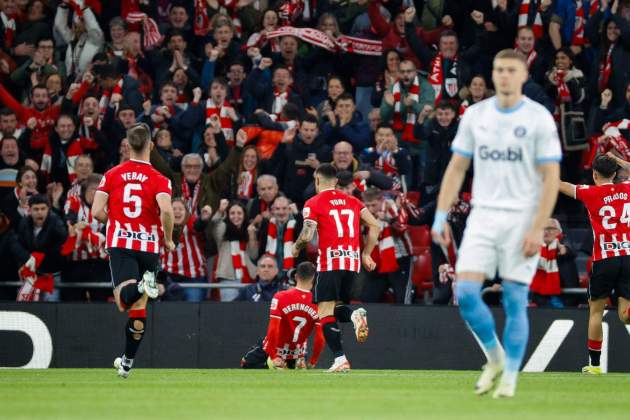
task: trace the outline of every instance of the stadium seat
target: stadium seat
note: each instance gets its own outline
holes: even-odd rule
[[[423,225],[421,226],[409,226],[409,232],[410,238],[412,245],[412,255],[418,255],[424,251],[429,249],[431,244],[431,240],[430,229],[428,225]]]
[[[416,290],[416,296],[423,296],[425,301],[426,301],[430,292],[433,288],[432,265],[431,255],[429,250],[425,249],[420,254],[413,257],[412,276],[412,281]]]

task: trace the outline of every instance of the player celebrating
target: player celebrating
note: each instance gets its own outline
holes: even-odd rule
[[[322,164],[315,171],[315,186],[318,194],[306,202],[303,209],[304,226],[294,245],[293,254],[296,258],[301,250],[318,232],[319,244],[317,265],[318,277],[313,301],[318,304],[318,311],[325,339],[335,358],[333,365],[329,368],[327,372],[346,372],[350,370],[350,365],[342,349],[341,334],[338,322],[353,322],[358,342],[364,342],[368,336],[367,313],[362,307],[354,311],[344,304],[348,303],[356,274],[360,271],[361,259],[365,268],[371,272],[376,266],[370,255],[378,239],[380,226],[378,222],[358,199],[335,189],[337,184],[337,173],[335,167],[330,164]],[[369,228],[368,238],[360,258],[360,221],[364,222]]]
[[[314,328],[315,331],[313,352],[309,361],[309,367],[315,367],[324,345],[324,339],[317,312],[317,307],[313,304],[311,291],[315,275],[315,266],[309,262],[302,262],[295,270],[296,287],[276,293],[271,301],[270,314],[270,319],[266,336],[262,343],[253,347],[241,360],[241,367],[246,368],[265,368],[282,369],[286,367],[291,368],[307,368],[305,363],[307,340]]]
[[[94,198],[92,213],[95,218],[102,222],[107,222],[106,235],[106,246],[110,259],[110,266],[116,304],[121,311],[127,310],[129,318],[125,327],[126,341],[124,354],[113,362],[121,378],[128,377],[136,353],[146,328],[146,306],[148,298],[156,298],[158,294],[155,272],[159,266],[160,239],[163,237],[165,249],[172,251],[175,247],[172,240],[173,220],[173,212],[171,204],[171,183],[149,164],[149,156],[153,144],[150,139],[150,129],[146,124],[140,123],[131,127],[127,132],[131,159],[109,170],[102,179]]]
[[[472,105],[464,115],[452,146],[453,155],[442,182],[432,233],[434,241],[447,246],[451,239],[450,231],[446,223],[447,213],[457,196],[470,163],[474,158],[474,170],[472,210],[468,220],[456,266],[457,279],[456,292],[462,317],[479,339],[489,360],[476,384],[476,393],[480,395],[489,391],[502,372],[500,382],[493,397],[512,397],[515,393],[517,377],[527,344],[529,327],[526,309],[529,285],[536,271],[545,223],[550,216],[557,198],[561,150],[556,127],[552,116],[539,104],[522,95],[522,87],[528,77],[527,65],[523,56],[512,50],[503,50],[496,55],[493,64],[493,81],[496,88],[496,96]],[[503,339],[504,351],[496,336],[494,318],[479,294],[484,278],[494,278],[497,269],[503,280],[503,301],[506,317]]]
[[[613,183],[617,170],[617,162],[610,156],[600,156],[593,161],[593,174],[594,186],[584,185],[576,186],[566,182],[560,183],[560,192],[575,199],[582,201],[587,209],[593,231],[594,242],[592,255],[593,259],[592,273],[589,285],[589,304],[588,349],[590,362],[581,372],[596,375],[601,374],[600,359],[603,336],[602,321],[607,298],[612,298],[613,290],[618,299],[618,314],[621,321],[626,324],[630,324],[630,200],[630,182]]]

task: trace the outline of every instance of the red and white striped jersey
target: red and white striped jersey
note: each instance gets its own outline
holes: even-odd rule
[[[305,204],[303,210],[303,217],[305,222],[309,220],[317,223],[317,231],[319,240],[317,266],[317,271],[322,272],[344,270],[359,272],[361,264],[360,251],[360,211],[368,211],[360,200],[337,190],[325,190],[308,200]]]
[[[121,248],[158,254],[160,250],[160,242],[163,235],[160,218],[160,212],[156,197],[161,194],[172,194],[171,182],[157,171],[147,162],[132,159],[113,168],[104,175],[97,190],[108,194],[107,248]]]
[[[74,248],[70,256],[72,261],[80,261],[100,258],[103,247],[104,237],[100,232],[103,226],[99,221],[92,217],[90,206],[83,202],[79,196],[69,196],[65,204],[64,211],[66,215],[73,213],[77,215],[76,222],[85,222],[87,225],[82,232],[81,238],[77,240]]]
[[[183,229],[175,250],[165,253],[163,247],[161,256],[162,262],[162,268],[165,272],[190,278],[203,277],[206,275],[206,270],[205,259],[203,255],[203,244],[198,233],[193,229],[194,220],[195,216],[193,214],[189,219]]]
[[[593,261],[619,256],[630,255],[630,200],[630,181],[617,184],[605,184],[597,186],[589,185],[581,185],[576,187],[576,199],[582,201],[587,209],[594,235],[593,252]]]

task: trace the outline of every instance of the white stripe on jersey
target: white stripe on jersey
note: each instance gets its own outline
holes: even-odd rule
[[[133,240],[132,235],[129,234],[133,231],[133,230],[130,224],[131,223],[125,223],[125,229],[127,230],[128,236],[126,240],[126,243],[125,248],[129,249],[133,249]]]
[[[182,246],[178,246],[176,249],[177,257],[177,265],[174,272],[177,274],[181,274],[184,272],[183,259],[183,253]]]
[[[140,250],[144,252],[148,251],[147,250],[147,241],[141,240],[140,243]],[[143,225],[139,225],[140,231],[143,233],[147,233],[147,232]]]
[[[355,267],[356,261],[354,258],[350,258],[350,264],[349,271],[356,271],[356,265]],[[348,246],[350,252],[353,252],[353,250],[352,246]]]
[[[152,225],[151,232],[155,240],[153,243],[153,253],[159,253],[158,225]]]
[[[339,270],[345,270],[346,268],[346,258],[342,256],[341,256],[337,258],[339,265]],[[343,246],[339,246],[338,249],[340,252],[340,254],[343,254],[344,248],[343,250]]]
[[[186,256],[188,260],[188,265],[189,263],[191,277],[198,277],[195,267],[191,245],[191,244],[188,239],[188,234],[187,227],[185,227],[184,230],[184,235],[183,235],[185,243],[185,246],[187,250]]]
[[[630,255],[630,249],[624,246],[623,251],[624,251],[626,256],[629,255]],[[626,233],[625,232],[622,236],[622,239],[625,244],[626,242],[627,244],[628,240]]]
[[[193,233],[192,238],[194,249],[194,251],[197,257],[197,261],[201,262],[200,263],[199,270],[199,274],[200,276],[205,274],[204,258],[203,257],[201,253],[199,244],[197,238],[195,234],[194,235]]]
[[[331,247],[328,247],[326,251],[325,260],[326,258],[327,267],[327,271],[332,271],[333,269],[332,258],[329,257],[331,253]]]
[[[618,247],[617,248],[618,243],[617,236],[616,234],[612,234],[612,241],[614,245],[614,251],[613,251],[615,256],[619,256],[620,255]]]
[[[112,236],[111,247],[113,248],[117,247],[118,243],[118,234],[120,229],[120,225],[118,221],[115,221],[115,226],[114,231]],[[110,223],[108,220],[107,231],[108,233],[110,228]]]
[[[604,234],[600,234],[600,243],[602,259],[607,257],[607,252],[604,247],[601,246],[605,243],[605,236]]]

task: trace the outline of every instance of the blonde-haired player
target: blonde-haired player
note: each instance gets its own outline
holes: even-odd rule
[[[545,222],[551,215],[558,193],[561,150],[555,123],[549,112],[541,105],[522,95],[522,87],[529,76],[524,56],[512,50],[502,50],[495,58],[493,64],[493,80],[497,95],[471,106],[464,115],[452,147],[453,155],[442,182],[432,233],[435,242],[447,245],[451,239],[446,219],[447,212],[456,198],[472,159],[474,170],[472,211],[468,219],[456,266],[457,280],[456,291],[462,316],[481,343],[488,360],[476,385],[476,393],[481,395],[491,390],[500,376],[500,380],[493,397],[512,397],[515,392],[518,373],[526,349],[529,327],[526,309],[529,285],[536,270]],[[494,278],[497,271],[503,280],[503,301],[506,317],[503,339],[504,351],[496,335],[494,320],[487,306],[481,299],[480,288],[485,278]]]

